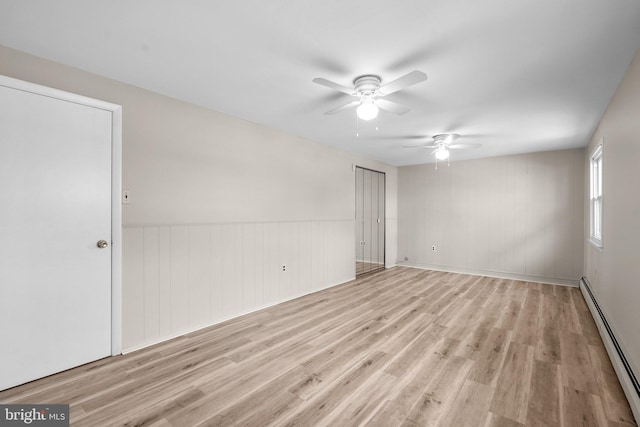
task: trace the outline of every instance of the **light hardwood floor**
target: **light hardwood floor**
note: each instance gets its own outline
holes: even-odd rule
[[[275,306],[127,355],[105,359],[0,393],[1,403],[70,403],[72,425],[194,426],[198,425],[287,426],[621,426],[635,423],[584,300],[577,288],[397,267]]]

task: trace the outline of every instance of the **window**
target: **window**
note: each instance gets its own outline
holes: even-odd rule
[[[603,245],[602,240],[602,229],[603,223],[602,221],[603,207],[603,144],[602,141],[593,151],[590,158],[590,242],[601,249]]]

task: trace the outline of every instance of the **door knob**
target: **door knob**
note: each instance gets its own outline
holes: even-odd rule
[[[105,240],[99,240],[97,243],[97,247],[101,249],[108,247],[108,242]]]

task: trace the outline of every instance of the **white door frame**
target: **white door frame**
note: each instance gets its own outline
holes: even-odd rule
[[[111,207],[111,318],[111,355],[121,354],[122,348],[122,225],[121,202],[122,148],[122,106],[82,96],[24,81],[0,75],[0,86],[24,91],[65,101],[96,108],[111,112],[112,116],[112,130]]]

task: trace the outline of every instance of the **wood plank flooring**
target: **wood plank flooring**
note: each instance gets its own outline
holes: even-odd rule
[[[126,355],[105,359],[0,393],[1,403],[70,403],[72,425],[181,426],[488,426],[619,426],[636,424],[579,289],[526,282],[397,267],[291,301]]]

